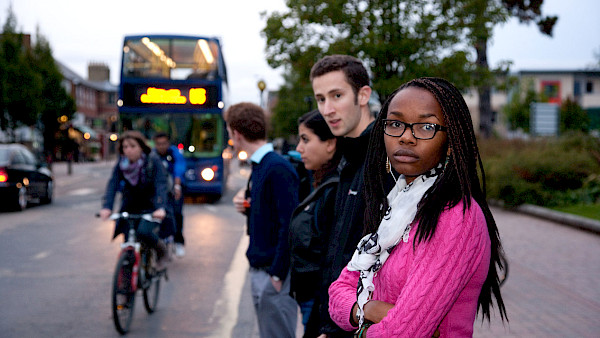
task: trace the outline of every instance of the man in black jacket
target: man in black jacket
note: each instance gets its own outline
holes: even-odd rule
[[[333,134],[338,137],[338,146],[341,150],[343,157],[339,165],[340,177],[335,206],[335,223],[330,235],[327,252],[320,298],[322,326],[320,332],[330,337],[338,337],[351,336],[351,333],[343,331],[331,321],[328,311],[328,287],[339,275],[341,271],[348,263],[362,235],[365,204],[363,193],[363,173],[365,156],[374,119],[368,105],[371,93],[368,73],[360,60],[349,55],[330,55],[319,60],[312,68],[310,76],[319,111],[324,117]]]

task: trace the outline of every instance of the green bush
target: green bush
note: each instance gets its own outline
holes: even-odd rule
[[[526,141],[522,140],[503,140],[493,139],[480,141],[480,149],[486,175],[487,198],[499,199],[509,206],[515,206],[525,203],[546,206],[552,206],[579,203],[597,203],[600,198],[600,157],[597,153],[600,149],[600,140],[586,134],[566,134],[560,138],[552,139],[546,138]]]

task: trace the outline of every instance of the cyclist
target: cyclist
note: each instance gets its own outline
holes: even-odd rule
[[[127,131],[119,138],[118,149],[121,156],[114,168],[112,175],[107,184],[106,191],[102,201],[101,218],[105,220],[111,215],[117,190],[122,193],[120,212],[128,212],[134,214],[152,213],[153,217],[160,220],[165,220],[169,208],[167,196],[167,174],[160,160],[151,150],[142,134],[137,131]],[[138,227],[137,236],[141,242],[155,249],[157,253],[157,269],[163,269],[167,251],[166,245],[160,239],[157,233],[158,224],[141,220]],[[126,233],[126,224],[124,220],[119,220],[116,224],[114,238],[121,233]],[[168,227],[173,227],[170,221],[161,222],[161,234],[169,231]]]
[[[169,202],[174,213],[176,229],[174,237],[175,247],[175,252],[177,257],[182,257],[185,255],[183,231],[183,216],[182,212],[183,204],[182,181],[186,168],[185,159],[176,146],[171,145],[169,135],[165,133],[161,132],[153,136],[155,151],[162,161],[169,175]]]

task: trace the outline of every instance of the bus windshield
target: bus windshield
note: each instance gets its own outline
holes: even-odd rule
[[[143,133],[150,142],[156,133],[163,132],[170,136],[171,144],[178,146],[183,151],[184,157],[192,158],[211,157],[220,157],[224,147],[225,132],[224,123],[221,114],[212,114],[208,113],[200,114],[181,113],[163,114],[144,114],[141,116],[138,114],[122,114],[121,118],[124,130],[137,130]]]
[[[199,38],[179,38],[143,37],[125,39],[123,50],[123,61],[122,74],[123,78],[154,78],[174,80],[199,79],[216,80],[219,76],[219,46],[215,41]]]

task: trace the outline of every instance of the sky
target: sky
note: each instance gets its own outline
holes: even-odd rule
[[[105,63],[110,67],[112,84],[118,84],[122,40],[125,35],[149,34],[154,33],[211,36],[220,37],[228,69],[231,104],[244,101],[260,103],[260,92],[257,85],[259,80],[264,80],[268,90],[276,90],[283,82],[281,69],[271,69],[265,61],[265,39],[260,33],[266,22],[259,13],[285,10],[285,0],[263,0],[259,1],[233,0],[208,1],[204,0],[171,0],[167,1],[147,0],[106,0],[93,2],[77,0],[0,0],[0,25],[5,23],[10,3],[16,16],[18,30],[35,35],[37,27],[49,41],[55,58],[83,77],[87,78],[87,65],[91,62]],[[585,68],[598,62],[593,53],[600,54],[600,0],[545,0],[542,9],[545,14],[559,16],[552,38],[542,35],[534,24],[524,25],[512,18],[508,23],[495,27],[494,36],[488,48],[488,61],[492,67],[502,60],[512,60],[511,71],[549,69],[572,70]]]

